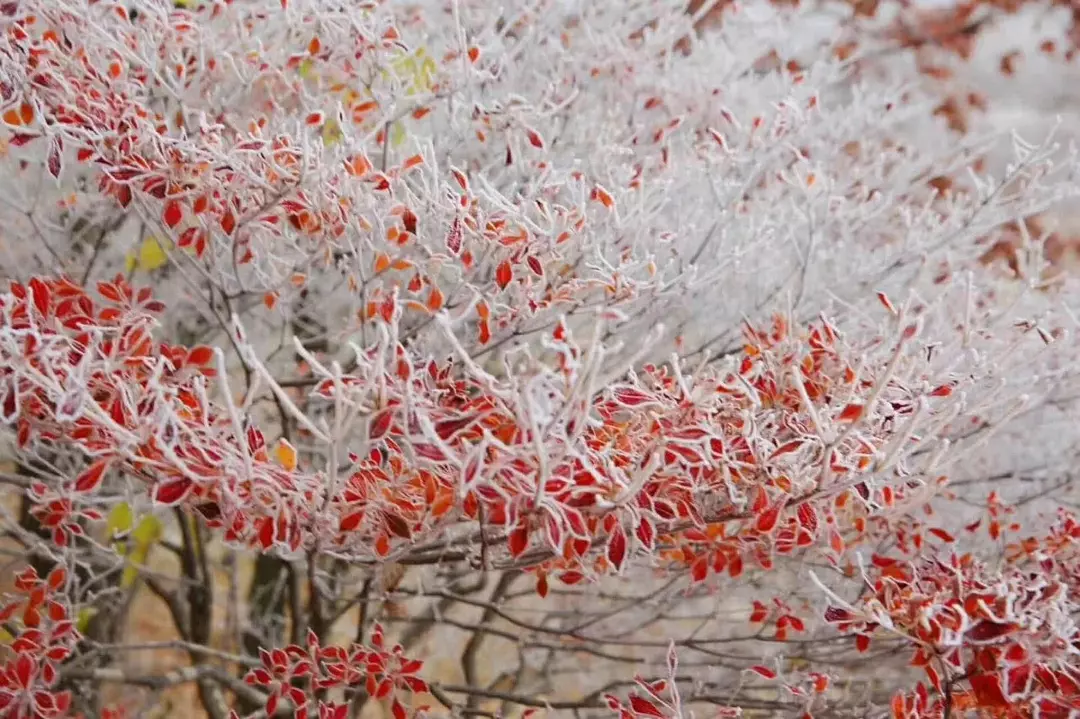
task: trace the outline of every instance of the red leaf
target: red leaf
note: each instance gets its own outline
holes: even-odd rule
[[[653,400],[651,396],[639,390],[628,387],[620,387],[613,390],[613,395],[616,401],[625,406],[631,407],[640,405]]]
[[[971,676],[968,681],[981,706],[1008,706],[1008,701],[1004,695],[1000,678],[992,674],[978,674]]]
[[[29,133],[14,133],[9,140],[9,144],[17,147],[22,146],[34,139],[37,139],[40,135]]]
[[[655,537],[655,530],[651,522],[647,519],[642,519],[636,530],[637,537],[647,549],[652,549]]]
[[[53,591],[59,591],[61,587],[65,584],[67,575],[65,568],[61,567],[55,567],[50,573],[47,578],[47,583]]]
[[[364,514],[363,512],[355,512],[342,518],[339,525],[339,531],[344,532],[349,532],[354,530],[359,526],[362,521]]]
[[[50,174],[55,178],[59,178],[61,170],[61,153],[62,147],[60,143],[59,136],[51,144],[47,159],[47,168]]]
[[[784,505],[784,502],[779,502],[758,516],[756,524],[756,530],[761,533],[769,533],[776,525],[781,511]]]
[[[797,513],[798,520],[801,526],[811,533],[815,532],[818,526],[818,519],[816,511],[813,506],[806,502],[804,502],[798,506]]]
[[[543,277],[543,268],[538,258],[532,255],[526,257],[526,262],[533,273],[540,277]]]
[[[385,409],[374,416],[371,423],[369,434],[369,438],[374,441],[379,439],[386,435],[389,431],[392,423],[393,413],[393,409]]]
[[[154,501],[159,504],[168,505],[174,505],[183,500],[194,486],[192,480],[185,478],[181,478],[176,480],[155,485],[153,492]]]
[[[387,527],[393,535],[406,539],[411,538],[411,531],[406,520],[398,515],[390,513],[384,513],[384,517],[386,522]]]
[[[953,388],[951,385],[946,384],[936,387],[930,394],[930,396],[935,397],[947,397],[952,394]]]
[[[766,679],[775,679],[777,675],[774,671],[762,665],[753,665],[749,669]]]
[[[621,570],[626,556],[627,546],[626,537],[621,526],[616,526],[608,543],[607,556],[617,570]]]
[[[737,578],[742,574],[743,568],[742,554],[735,554],[732,558],[728,567],[728,573],[731,578]]]
[[[831,606],[825,610],[824,616],[825,620],[831,623],[834,622],[843,622],[850,621],[855,617],[849,610],[837,607]]]
[[[108,465],[108,460],[98,460],[80,474],[76,480],[74,487],[77,492],[90,492],[96,489],[100,484]]]
[[[179,224],[183,216],[182,208],[178,200],[173,199],[168,201],[165,206],[162,217],[163,222],[167,227],[172,228]]]
[[[708,571],[708,558],[705,556],[701,556],[695,560],[691,567],[691,574],[694,581],[697,582],[703,581],[707,577]]]
[[[769,457],[771,459],[775,458],[781,455],[790,453],[800,449],[803,444],[802,440],[797,439],[789,441],[777,447]]]
[[[28,286],[34,305],[40,314],[48,317],[51,306],[51,291],[48,285],[38,277],[34,277],[29,280]]]
[[[629,698],[631,708],[636,712],[647,716],[663,718],[662,712],[651,702],[637,695],[631,695]]]
[[[395,697],[392,704],[392,713],[394,719],[406,719],[407,717],[406,710],[397,698]]]
[[[463,232],[462,234],[460,219],[455,217],[450,230],[447,235],[446,240],[446,246],[455,255],[460,252],[462,246]]]
[[[870,636],[863,634],[858,634],[855,638],[856,649],[861,653],[868,650],[870,643]]]
[[[512,269],[509,261],[503,261],[498,267],[496,271],[496,281],[500,289],[504,289],[508,286],[512,279]]]
[[[944,530],[939,528],[932,528],[927,531],[947,543],[951,543],[955,542],[955,538],[951,534]]]
[[[524,524],[520,524],[510,533],[508,542],[511,555],[516,558],[525,552],[528,546],[529,532],[528,526]]]
[[[212,359],[214,354],[212,348],[207,346],[197,346],[188,351],[186,360],[186,364],[202,366],[207,365]]]
[[[24,689],[28,689],[31,685],[31,681],[36,671],[37,665],[37,661],[33,657],[26,653],[21,653],[14,663],[14,675],[18,686]]]

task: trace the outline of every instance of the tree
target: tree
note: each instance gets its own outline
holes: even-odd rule
[[[271,0],[15,0],[0,4],[0,92],[5,164],[0,309],[0,414],[9,444],[2,521],[12,580],[0,613],[5,645],[0,704],[9,717],[181,715],[180,701],[207,717],[544,716],[1067,717],[1080,713],[1078,521],[1071,512],[1078,367],[1069,205],[1080,192],[1075,154],[1051,136],[1021,137],[985,71],[1011,82],[1029,59],[1067,76],[1077,36],[1068,6],[983,2],[932,10],[876,2],[716,3],[639,0],[611,3]],[[147,641],[141,627],[165,622],[170,637]]]

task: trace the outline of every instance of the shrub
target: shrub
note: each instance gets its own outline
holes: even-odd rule
[[[1077,369],[1069,205],[1078,194],[1075,156],[1052,136],[1020,137],[983,69],[1011,81],[1028,59],[1067,77],[1075,34],[1066,8],[991,2],[930,10],[881,3],[481,2],[277,0],[15,0],[0,4],[0,92],[5,164],[0,309],[0,413],[9,443],[3,520],[12,580],[1,611],[6,649],[0,703],[7,717],[158,715],[352,717],[382,708],[392,716],[718,716],[1069,717],[1080,711],[1078,520],[1070,513]]]

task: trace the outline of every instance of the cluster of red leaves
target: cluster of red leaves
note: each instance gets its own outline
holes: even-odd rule
[[[936,719],[947,714],[947,708],[977,710],[983,715],[1014,719],[1024,717],[1065,718],[1080,710],[1080,663],[1077,659],[1080,637],[1074,618],[1080,575],[1080,525],[1074,516],[1065,513],[1045,537],[1030,538],[1009,546],[1005,569],[997,570],[969,555],[945,554],[906,561],[875,555],[872,562],[872,591],[856,611],[832,606],[825,615],[843,631],[854,632],[859,650],[866,650],[875,631],[902,636],[914,646],[912,665],[923,668],[928,679],[909,694],[898,695],[893,702],[893,715],[899,718]]]
[[[94,170],[102,192],[126,207],[136,198],[156,210],[162,228],[175,234],[177,247],[200,259],[215,248],[232,254],[241,266],[259,259],[261,245],[279,243],[282,239],[321,240],[341,236],[350,222],[348,201],[336,190],[340,180],[326,183],[316,197],[299,188],[301,175],[309,170],[300,139],[281,134],[264,138],[267,115],[238,119],[222,113],[193,128],[182,111],[171,117],[147,109],[146,97],[168,81],[214,93],[223,76],[222,59],[204,51],[209,17],[198,20],[189,12],[143,15],[136,21],[110,7],[90,8],[123,41],[136,48],[150,37],[162,59],[174,55],[185,59],[160,78],[152,68],[92,42],[72,53],[67,35],[85,20],[48,5],[17,11],[4,26],[12,67],[30,67],[22,85],[0,84],[0,99],[9,110],[3,118],[17,130],[12,143],[20,146],[36,140],[48,141],[50,156],[63,157],[64,145],[75,150],[76,161]],[[298,79],[268,88],[263,81],[248,89],[243,106],[254,106],[271,115],[293,111],[304,86],[295,68],[303,60],[359,70],[343,58],[396,51],[396,32],[375,40],[358,33],[326,43],[338,57],[331,64],[328,50],[293,59],[290,73],[253,57],[245,59],[252,72],[269,77],[276,71]],[[341,177],[351,175],[384,191],[397,169],[384,174],[372,171],[370,162],[356,160],[338,168]],[[376,119],[353,112],[356,124],[364,128]],[[246,19],[250,33],[264,13]],[[209,13],[216,18],[226,7],[218,2]],[[58,177],[62,170],[58,159],[50,169]],[[216,160],[224,152],[231,158],[227,164]],[[192,133],[182,140],[179,131]]]
[[[370,647],[354,644],[347,648],[336,646],[322,646],[314,632],[309,632],[306,646],[292,645],[260,653],[262,666],[251,670],[245,677],[245,682],[271,691],[265,706],[266,716],[274,716],[283,700],[295,706],[294,717],[300,719],[316,716],[320,719],[343,719],[348,715],[349,703],[326,702],[318,698],[318,694],[334,688],[363,689],[369,696],[379,700],[390,700],[393,719],[405,719],[411,714],[399,697],[401,693],[421,693],[429,690],[426,682],[416,676],[424,664],[420,661],[406,658],[400,645],[387,648],[382,628],[376,624],[373,630]],[[318,715],[312,715],[307,707],[317,707]]]
[[[637,546],[649,552],[662,541],[668,561],[689,565],[695,579],[704,579],[709,568],[739,576],[746,556],[768,569],[772,556],[811,547],[826,536],[833,556],[845,549],[837,513],[866,515],[874,504],[890,508],[903,489],[859,482],[900,418],[914,409],[918,395],[892,384],[881,393],[886,408],[863,412],[875,384],[873,367],[857,376],[846,349],[827,321],[793,334],[779,318],[768,332],[748,329],[748,342],[737,371],[688,377],[654,366],[567,410],[542,438],[520,424],[521,401],[448,365],[416,365],[401,346],[383,381],[385,404],[370,416],[366,455],[350,454],[354,468],[337,488],[321,474],[271,460],[262,433],[250,423],[238,437],[235,424],[205,389],[213,351],[153,343],[150,332],[158,305],[146,289],[135,291],[120,280],[98,286],[99,301],[66,279],[34,279],[26,287],[16,284],[0,302],[3,407],[6,420],[17,425],[19,441],[71,442],[93,459],[86,470],[65,486],[33,485],[37,509],[60,543],[78,531],[79,518],[95,519],[82,505],[113,467],[144,479],[155,502],[192,506],[230,539],[266,549],[278,544],[295,549],[320,541],[389,555],[394,543],[407,544],[465,518],[507,528],[506,552],[540,572],[542,590],[551,571],[570,584],[594,572],[619,571]],[[372,392],[375,377],[360,371],[314,387],[314,399],[360,402]],[[568,380],[581,351],[560,326],[551,345],[561,352]],[[827,464],[822,451],[826,443],[806,411],[809,400],[822,431],[834,433]],[[939,388],[924,393],[930,400],[949,394]],[[538,489],[536,477],[546,468],[547,480]]]
[[[280,258],[292,256],[299,267],[302,257],[330,265],[337,239],[349,231],[386,228],[373,261],[373,276],[365,279],[367,303],[356,311],[359,322],[398,320],[406,313],[423,317],[441,309],[448,299],[425,264],[432,251],[475,276],[473,240],[494,262],[483,292],[489,299],[476,305],[476,340],[485,345],[500,328],[579,294],[585,286],[571,278],[547,279],[541,253],[553,242],[560,245],[582,230],[586,220],[579,208],[543,208],[553,229],[551,237],[535,237],[519,223],[507,220],[505,210],[485,208],[472,193],[465,173],[452,168],[449,189],[459,191],[460,216],[449,227],[429,226],[419,210],[391,199],[400,180],[425,162],[420,155],[409,156],[396,165],[377,170],[362,149],[335,164],[305,151],[331,116],[328,112],[309,113],[304,120],[306,137],[271,132],[310,103],[304,76],[323,77],[332,90],[319,98],[333,105],[342,100],[358,134],[376,133],[376,146],[390,142],[381,127],[379,102],[348,90],[366,84],[363,62],[390,67],[404,48],[397,29],[389,25],[379,37],[329,27],[280,67],[254,56],[242,58],[262,80],[229,105],[256,108],[262,115],[217,115],[195,129],[181,112],[172,118],[146,109],[161,82],[151,69],[90,42],[77,53],[67,52],[65,36],[83,20],[46,4],[35,13],[23,10],[5,24],[12,68],[33,67],[22,85],[0,84],[0,98],[17,147],[35,141],[48,142],[49,157],[64,158],[64,148],[74,149],[75,159],[97,177],[101,191],[126,207],[134,201],[160,220],[159,230],[179,249],[211,268],[223,257],[236,266],[257,265],[246,286],[265,291],[265,305],[274,308],[288,280],[301,287],[307,280],[303,273],[280,274]],[[216,21],[232,33],[222,14],[235,11],[219,3],[191,12],[129,19],[108,11],[98,19],[135,48],[141,44],[186,59],[174,69],[180,86],[218,93],[224,63],[206,50]],[[477,134],[510,133],[513,128],[495,127],[490,113],[477,111]],[[377,211],[364,215],[356,209],[357,198],[366,203],[373,191],[379,198]],[[237,14],[252,35],[265,11]],[[316,174],[326,177],[315,193],[304,190],[301,177]],[[593,189],[595,201],[609,208],[613,201],[605,190]],[[519,290],[523,296],[515,304],[496,301],[501,294]],[[544,143],[535,130],[528,130],[529,144],[542,149]],[[421,106],[411,113],[417,120],[430,110]],[[49,167],[58,177],[63,169],[59,159]],[[349,283],[355,291],[360,281],[351,273]]]
[[[80,637],[69,607],[62,595],[68,576],[63,568],[54,569],[45,580],[41,579],[32,567],[28,567],[15,578],[14,588],[19,594],[14,598],[9,598],[0,608],[0,621],[14,636],[10,646],[13,657],[5,661],[0,672],[0,715],[12,719],[45,719],[70,715],[71,692],[57,690],[59,675],[58,666],[70,657]]]
[[[34,278],[25,286],[15,282],[0,302],[4,339],[0,355],[0,398],[5,422],[15,425],[20,447],[34,440],[49,443],[65,442],[82,449],[92,461],[78,476],[60,486],[35,481],[30,490],[36,513],[61,547],[83,531],[79,520],[102,518],[85,502],[101,485],[110,469],[122,469],[144,480],[154,501],[164,505],[187,503],[201,507],[204,496],[229,497],[231,506],[243,505],[248,522],[229,528],[239,536],[260,518],[278,520],[287,515],[288,506],[259,510],[253,496],[261,486],[273,487],[275,494],[292,484],[288,473],[264,458],[254,465],[262,471],[240,482],[223,471],[224,455],[243,455],[229,423],[206,398],[205,379],[214,376],[213,351],[206,347],[183,348],[153,341],[154,314],[163,309],[146,288],[135,291],[119,276],[114,282],[100,283],[95,298],[67,278],[51,279]],[[253,429],[245,440],[258,436]],[[282,541],[291,537],[286,529]]]

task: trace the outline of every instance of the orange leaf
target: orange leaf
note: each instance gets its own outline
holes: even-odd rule
[[[226,235],[231,235],[235,229],[236,225],[236,219],[232,212],[227,210],[220,219],[220,226]]]
[[[607,208],[612,209],[615,203],[611,195],[605,189],[598,185],[596,185],[591,192],[590,197],[591,200],[599,202]]]
[[[390,268],[392,263],[390,257],[384,253],[378,253],[375,259],[374,266],[374,273],[379,274]]]
[[[454,498],[452,493],[448,492],[442,492],[431,505],[431,512],[433,517],[438,518],[446,514],[452,508]]]
[[[280,465],[289,472],[293,471],[297,468],[298,457],[296,449],[285,439],[280,439],[275,450],[275,457]]]
[[[842,411],[838,417],[838,421],[854,421],[860,418],[862,415],[864,407],[861,404],[853,403],[846,406]]]
[[[365,176],[372,168],[370,161],[362,154],[358,154],[345,161],[346,172],[350,175],[355,176]]]
[[[432,312],[436,312],[442,308],[444,300],[443,294],[438,287],[432,287],[431,291],[427,300],[427,306]]]

